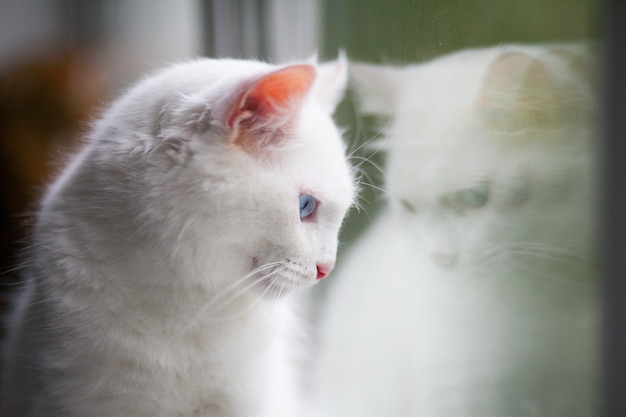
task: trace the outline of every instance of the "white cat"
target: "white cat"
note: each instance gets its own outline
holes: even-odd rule
[[[334,266],[338,231],[356,190],[339,131],[329,116],[342,96],[347,78],[347,62],[343,59],[318,66],[306,64],[276,66],[253,61],[203,59],[176,65],[144,80],[116,101],[95,125],[85,146],[47,191],[36,219],[32,246],[24,273],[27,285],[17,306],[8,353],[5,394],[7,417],[86,417],[297,416],[297,377],[293,339],[301,329],[285,296],[326,277]]]
[[[593,57],[586,47],[573,45],[524,46],[512,45],[457,52],[420,65],[389,67],[363,64],[353,66],[362,112],[392,119],[385,132],[387,208],[342,262],[323,312],[320,356],[311,400],[321,416],[426,417],[591,416],[596,414],[596,384],[598,351],[597,290],[594,243],[595,159],[597,128],[597,99],[592,80]]]

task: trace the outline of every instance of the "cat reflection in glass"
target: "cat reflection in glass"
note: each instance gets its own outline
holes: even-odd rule
[[[371,227],[346,255],[322,310],[321,349],[314,380],[313,407],[326,416],[426,417],[593,416],[597,410],[598,326],[594,207],[596,194],[594,149],[598,135],[597,100],[593,78],[594,57],[586,45],[552,45],[539,46],[511,45],[461,51],[420,64],[397,67],[363,64],[351,65],[361,114],[379,116],[386,125],[379,148],[387,152],[384,187],[390,201]]]

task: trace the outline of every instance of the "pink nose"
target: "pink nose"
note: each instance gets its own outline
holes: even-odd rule
[[[329,275],[335,265],[332,263],[326,263],[328,264],[318,264],[317,267],[317,279],[320,280],[325,278]]]

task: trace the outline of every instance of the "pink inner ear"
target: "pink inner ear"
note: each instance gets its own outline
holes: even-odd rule
[[[275,114],[297,109],[311,88],[316,76],[315,69],[309,65],[293,65],[268,74],[255,82],[242,96],[228,119],[228,126],[232,129],[238,120],[261,117],[266,119]]]

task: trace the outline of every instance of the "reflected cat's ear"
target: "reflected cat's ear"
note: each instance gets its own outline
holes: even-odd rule
[[[350,67],[350,72],[352,88],[356,94],[358,105],[360,112],[366,115],[384,116],[388,116],[393,113],[397,95],[402,89],[403,78],[404,71],[402,68],[382,65],[359,63],[352,63]]]
[[[554,83],[547,69],[541,61],[524,53],[518,52],[506,52],[495,59],[488,69],[482,84],[478,98],[478,109],[486,126],[491,129],[511,132],[527,128],[543,128],[555,125],[558,121],[558,94]]]
[[[249,151],[261,148],[268,145],[278,145],[285,137],[285,130],[290,122],[300,109],[302,103],[311,89],[316,77],[316,71],[312,65],[291,65],[265,75],[246,88],[238,97],[227,117],[227,125],[231,132],[231,137],[234,143]]]
[[[585,49],[578,44],[563,44],[561,45],[554,45],[548,50],[551,54],[559,58],[566,63],[568,70],[572,71],[580,76],[585,80],[592,79],[595,74],[595,63],[598,62],[594,58],[594,53],[591,45]]]
[[[347,85],[348,75],[348,61],[344,51],[340,50],[339,55],[337,60],[318,65],[317,68],[317,78],[313,90],[313,95],[327,113],[329,114],[333,113],[335,109],[344,96]],[[314,58],[317,60],[317,53]]]

